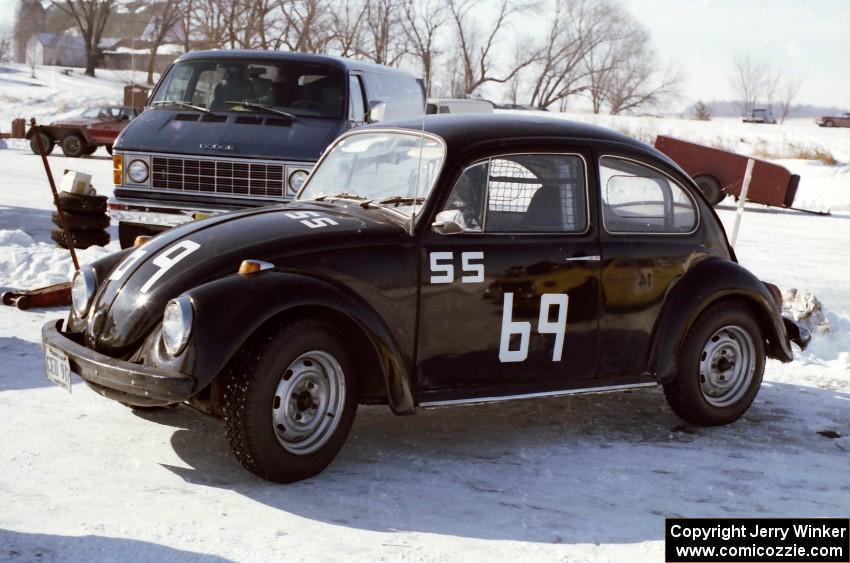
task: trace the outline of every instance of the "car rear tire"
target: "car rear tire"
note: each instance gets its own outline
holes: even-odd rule
[[[101,215],[106,213],[107,205],[107,197],[103,196],[78,194],[62,191],[58,197],[58,206],[62,211],[79,214],[96,215]]]
[[[764,340],[759,326],[750,310],[745,304],[735,301],[725,301],[711,306],[702,313],[690,329],[680,353],[678,365],[678,373],[674,381],[664,385],[664,391],[668,404],[679,417],[692,424],[706,426],[729,424],[742,416],[753,402],[761,384],[765,362]]]
[[[341,334],[331,322],[310,318],[292,322],[275,334],[254,338],[240,350],[223,375],[223,408],[227,438],[231,451],[242,466],[261,478],[281,483],[289,483],[311,477],[322,471],[334,458],[347,438],[356,414],[357,404],[353,376],[353,365]]]
[[[51,154],[54,148],[55,144],[53,139],[48,135],[44,133],[40,133],[45,156]],[[35,135],[30,136],[30,147],[33,153],[37,155],[40,155],[39,149],[37,143]]]
[[[79,134],[69,134],[61,142],[63,152],[66,157],[79,157],[83,155],[88,148],[88,146],[84,139]]]
[[[107,229],[110,223],[110,219],[108,215],[104,214],[92,215],[94,214],[82,214],[63,212],[63,218],[65,223],[68,228],[73,231],[101,231]],[[58,212],[52,212],[52,220],[55,226],[62,228]]]
[[[106,246],[110,241],[110,236],[108,232],[104,231],[71,231],[71,236],[74,248],[79,249],[84,249],[93,246]],[[70,246],[65,233],[63,229],[57,227],[51,230],[51,237],[60,247],[67,248]]]
[[[704,175],[695,177],[694,180],[698,187],[705,197],[708,202],[714,207],[724,199],[726,194],[723,191],[719,183],[713,177]]]

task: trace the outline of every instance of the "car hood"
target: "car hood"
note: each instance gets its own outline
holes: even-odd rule
[[[316,161],[324,148],[345,129],[345,122],[341,120],[301,117],[291,121],[273,114],[227,113],[202,114],[198,112],[178,112],[159,109],[147,109],[124,128],[114,147],[119,150],[202,155],[208,156],[271,158],[287,160]]]
[[[398,245],[409,238],[404,224],[389,219],[382,211],[361,209],[358,205],[295,202],[221,215],[174,228],[150,240],[134,250],[116,266],[106,280],[100,280],[86,334],[87,344],[100,352],[116,357],[127,357],[139,347],[147,336],[161,321],[165,306],[169,300],[190,289],[224,276],[235,275],[242,260],[251,259],[267,261],[280,268],[286,268],[286,256],[344,250],[349,247],[384,244]],[[233,296],[233,301],[221,306],[238,306],[238,296]]]

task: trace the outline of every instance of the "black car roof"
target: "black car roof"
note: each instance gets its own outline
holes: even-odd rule
[[[424,120],[418,117],[401,120],[383,122],[366,128],[399,128],[415,130],[423,130],[437,135],[445,140],[450,154],[477,144],[503,139],[533,141],[537,139],[558,139],[609,143],[657,158],[677,169],[682,169],[665,155],[653,147],[634,138],[608,128],[551,116],[525,114],[491,113],[479,114],[444,114],[428,115]]]
[[[327,55],[321,55],[306,53],[297,53],[282,51],[256,50],[232,50],[222,49],[220,50],[209,50],[193,51],[180,56],[175,62],[206,59],[230,59],[253,60],[281,60],[328,65],[341,70],[353,70],[388,73],[411,77],[409,73],[396,69],[372,63]]]

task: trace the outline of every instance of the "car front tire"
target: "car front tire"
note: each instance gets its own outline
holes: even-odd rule
[[[664,385],[664,391],[668,404],[679,417],[690,423],[701,426],[712,426],[728,424],[737,420],[745,413],[755,398],[762,380],[765,362],[764,340],[759,326],[749,308],[743,303],[736,301],[725,301],[711,306],[702,313],[690,329],[680,352],[677,375],[674,381]]]
[[[251,339],[230,363],[224,376],[223,407],[227,440],[234,455],[244,467],[261,478],[281,483],[290,483],[317,475],[334,459],[348,435],[356,413],[357,405],[353,376],[353,364],[335,325],[320,319],[302,319],[291,323],[275,334]]]
[[[71,134],[62,139],[62,149],[65,156],[70,157],[79,157],[84,154],[88,147],[86,141],[79,135],[75,134]]]

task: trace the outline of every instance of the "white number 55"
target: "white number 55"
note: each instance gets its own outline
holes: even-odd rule
[[[531,327],[531,323],[527,321],[512,321],[513,293],[505,293],[504,297],[499,359],[503,363],[526,361],[528,355]],[[537,331],[541,334],[555,334],[555,340],[552,357],[553,362],[561,362],[564,343],[568,305],[568,294],[542,294],[541,299]],[[511,336],[518,333],[520,340],[519,350],[510,350]],[[557,317],[555,321],[550,321],[550,311],[553,306],[557,306]]]

